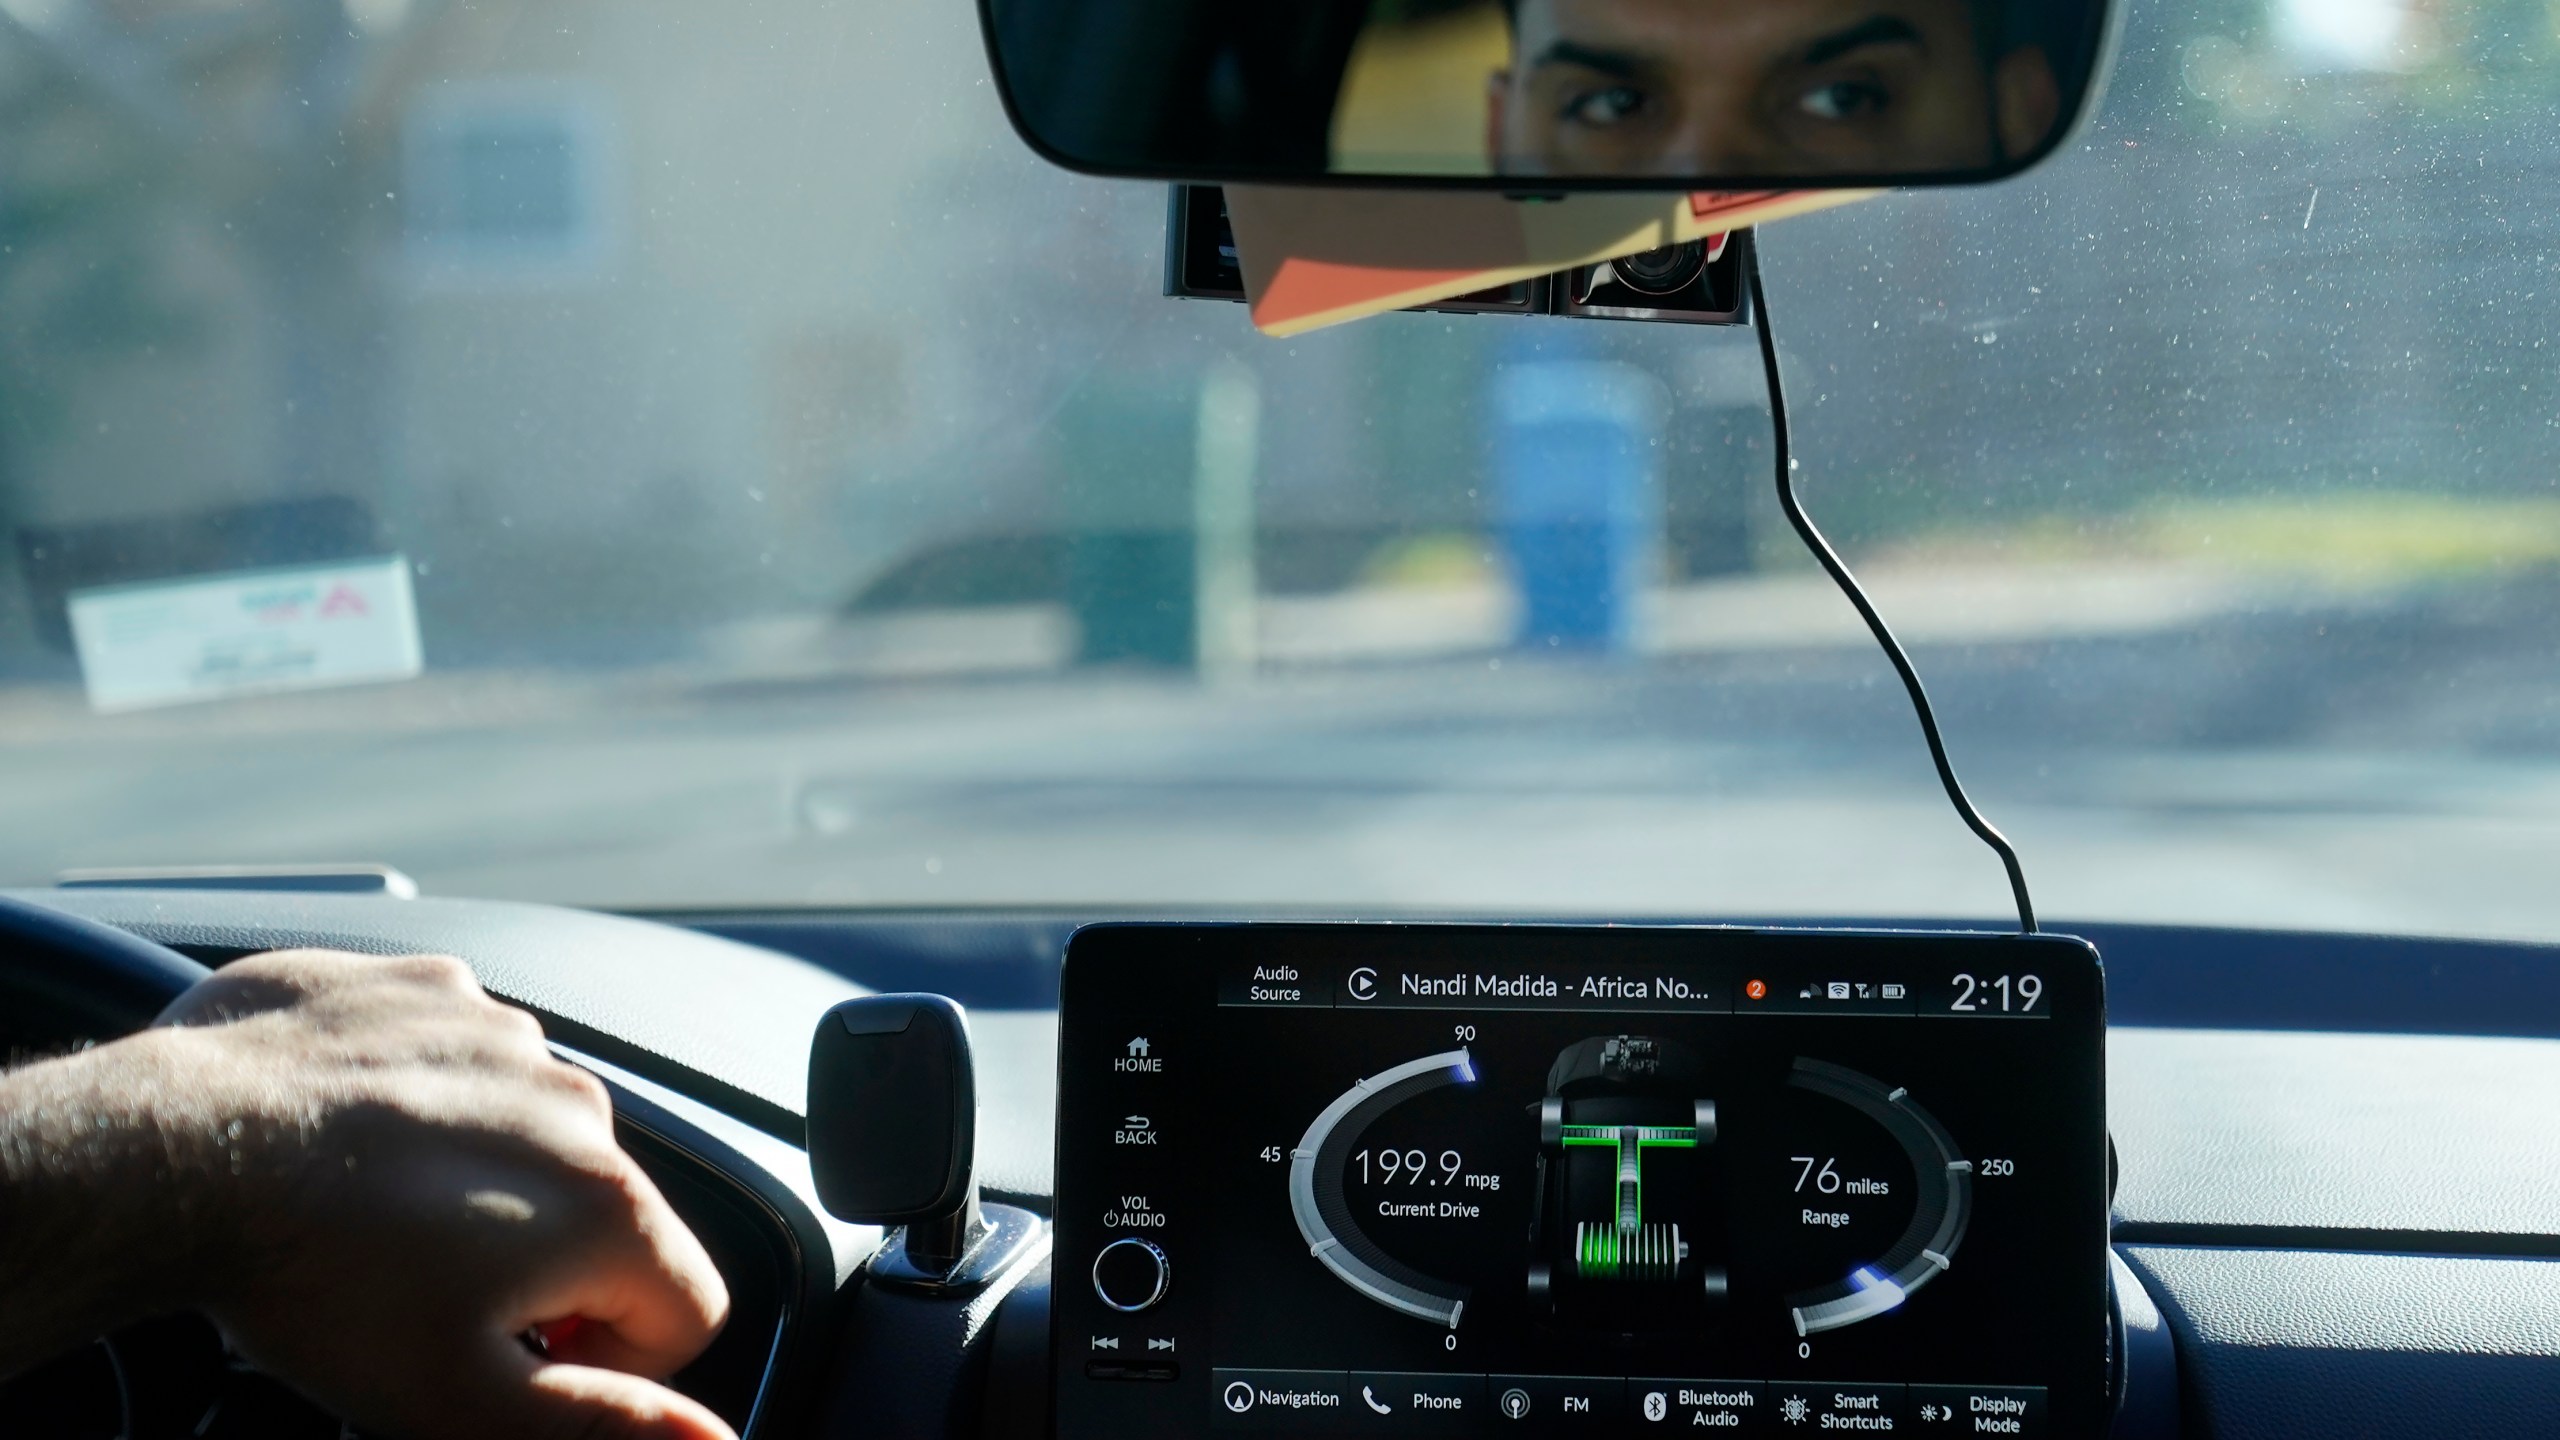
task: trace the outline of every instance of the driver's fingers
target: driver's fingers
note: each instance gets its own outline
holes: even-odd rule
[[[309,997],[323,986],[375,961],[317,951],[284,951],[253,956],[232,962],[181,994],[154,1021],[157,1026],[221,1024],[259,1014],[288,1008]]]
[[[702,1353],[727,1320],[729,1299],[724,1281],[701,1244],[637,1166],[626,1166],[620,1181],[625,1214],[598,1234],[587,1263],[573,1266],[530,1302],[535,1313],[515,1317],[510,1331],[540,1325],[554,1333],[554,1358],[659,1378],[671,1374]],[[581,1324],[556,1326],[573,1318]]]
[[[426,955],[383,957],[313,949],[268,952],[231,962],[175,999],[154,1022],[159,1026],[221,1024],[292,1007],[319,995],[367,985],[401,985],[415,994],[439,994],[456,999],[482,993],[468,965],[450,956]]]
[[[538,1366],[524,1386],[526,1434],[548,1440],[623,1440],[736,1440],[730,1428],[700,1403],[654,1382],[613,1370],[557,1363]]]
[[[493,1340],[478,1365],[453,1376],[431,1415],[411,1416],[421,1436],[503,1436],[534,1440],[736,1440],[730,1428],[702,1405],[649,1379],[612,1370],[538,1360],[511,1340]]]
[[[660,1379],[667,1378],[654,1356],[627,1341],[617,1329],[581,1315],[536,1328],[542,1337],[542,1351],[551,1361],[574,1366],[592,1367]]]

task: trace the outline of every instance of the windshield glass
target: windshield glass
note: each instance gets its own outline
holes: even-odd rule
[[[74,867],[379,861],[439,892],[622,906],[1212,905],[1549,914],[2003,916],[2003,875],[1946,807],[1893,674],[1779,519],[1757,356],[1745,330],[1399,314],[1283,343],[1254,336],[1240,306],[1161,297],[1166,191],[1048,169],[1005,128],[968,5],[342,0],[0,0],[0,883],[41,884]],[[1804,492],[1913,646],[1977,799],[2016,839],[2049,916],[2560,936],[2560,671],[2550,622],[2560,590],[2560,286],[2552,276],[2555,31],[2543,6],[2503,0],[2198,0],[2138,5],[2097,123],[2048,169],[2008,187],[1902,194],[1773,227],[1764,244],[1792,381]]]

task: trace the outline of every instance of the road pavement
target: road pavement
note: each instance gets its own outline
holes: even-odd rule
[[[1487,651],[1283,666],[1228,686],[1142,673],[1022,669],[990,675],[831,673],[822,668],[443,674],[401,687],[92,718],[65,692],[0,692],[1,883],[41,883],[66,866],[376,860],[408,870],[431,892],[611,905],[1217,905],[1371,913],[2002,916],[2007,896],[1998,866],[1946,810],[1902,697],[1881,659],[1847,633],[1798,643],[1599,660]],[[2007,627],[1919,645],[1959,762],[1987,811],[2019,841],[2042,909],[2058,917],[2560,938],[2560,649],[2549,621],[2559,584],[2526,580],[2283,605],[2247,599],[2138,626]]]

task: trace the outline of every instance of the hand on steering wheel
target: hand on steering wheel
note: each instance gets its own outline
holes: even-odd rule
[[[240,961],[186,991],[141,1035],[0,1077],[0,1211],[20,1232],[0,1239],[0,1314],[0,1369],[32,1325],[110,1326],[160,1310],[201,1309],[243,1356],[374,1434],[393,1438],[638,1436],[725,1440],[729,1429],[700,1405],[656,1383],[702,1351],[726,1317],[726,1288],[700,1245],[614,1140],[609,1097],[595,1078],[551,1056],[532,1017],[487,998],[459,960],[290,952]],[[518,1339],[532,1329],[550,1342],[539,1356]]]

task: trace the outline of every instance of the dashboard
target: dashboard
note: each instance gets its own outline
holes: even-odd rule
[[[516,904],[175,891],[19,892],[218,962],[260,949],[305,944],[463,955],[493,992],[536,1011],[564,1050],[606,1079],[636,1150],[687,1207],[739,1292],[767,1295],[721,1365],[684,1382],[759,1437],[866,1435],[1030,1440],[1077,1427],[1068,1384],[1121,1394],[1208,1384],[1217,1368],[1782,1382],[1798,1277],[1736,1242],[1736,1185],[1714,1180],[1698,1220],[1648,1207],[1638,1226],[1676,1220],[1703,1307],[1710,1260],[1727,1271],[1723,1309],[1678,1364],[1522,1361],[1496,1348],[1497,1279],[1526,1307],[1541,1137],[1527,1108],[1581,1041],[1738,1034],[1746,1016],[1409,1011],[1343,1017],[1340,1004],[1234,1014],[1303,1061],[1281,1076],[1232,1044],[1151,1026],[1099,1042],[1121,1052],[1143,1032],[1153,1057],[1233,1068],[1224,1101],[1184,1074],[1176,1098],[1252,1119],[1251,1145],[1204,1159],[1212,1206],[1138,1228],[1171,1262],[1159,1317],[1200,1296],[1230,1245],[1294,1262],[1316,1319],[1196,1354],[1175,1334],[1181,1381],[1090,1379],[1091,1309],[1098,1222],[1060,1137],[1080,1073],[1058,1010],[1084,961],[1059,966],[1072,934],[1120,915],[780,913],[615,917]],[[2020,1235],[1994,1219],[1991,1179],[1977,1168],[1952,1265],[1884,1315],[1809,1334],[1823,1378],[1883,1385],[2046,1386],[2048,1433],[2292,1437],[2538,1435],[2560,1402],[2560,1083],[2560,952],[2535,945],[2072,924],[2105,954],[2102,1102],[2117,1164],[2098,1365],[2113,1429],[2064,1430],[2056,1398],[2077,1370],[1849,1368],[1860,1338],[1973,1304],[1975,1276]],[[1056,1240],[980,1294],[947,1299],[891,1293],[863,1278],[880,1233],[834,1221],[816,1204],[798,1127],[800,1059],[813,1018],[851,995],[937,989],[971,1006],[981,1108],[977,1170],[990,1198],[1056,1216]],[[2026,1155],[1917,1050],[1845,1043],[1865,1034],[2061,1035],[2077,1021],[1922,1018],[1913,1016],[1760,1017],[1787,1067],[1669,1087],[1716,1102],[1717,1145],[1738,1156],[1750,1106],[1801,1106],[1825,1138],[1759,1150],[1789,1195],[1810,1152],[1842,1180],[1883,1179],[1869,1209],[1795,1205],[1853,1218],[1810,1239],[1831,1260],[1865,1264],[1889,1254],[1909,1222],[1893,1193],[1912,1152],[1850,1103],[1787,1084],[1796,1057],[1838,1064],[1908,1094],[1971,1162]],[[1389,1257],[1473,1292],[1454,1329],[1378,1304],[1311,1256],[1284,1180],[1307,1128],[1359,1081],[1462,1046],[1502,1076],[1504,1105],[1440,1118],[1410,1106],[1377,1122],[1411,1132],[1370,1136],[1366,1195],[1393,1205],[1486,1202],[1463,1176],[1499,1175],[1509,1238],[1439,1253],[1391,1236]],[[204,1383],[202,1334],[170,1349],[172,1368],[135,1382]],[[1953,973],[2042,980],[2039,1007],[2070,998],[2044,963]],[[1126,1434],[1227,1433],[1214,1412]],[[1353,1329],[1411,1347],[1394,1358],[1353,1353]],[[334,1434],[309,1413],[257,1433]],[[219,1382],[272,1398],[290,1393],[234,1373]],[[1784,986],[1773,964],[1726,980]],[[1920,982],[1846,973],[1818,977],[1851,985]],[[1455,1105],[1464,1087],[1443,1085],[1417,1104]],[[2059,1319],[2056,1355],[2087,1349]],[[1799,1002],[1813,970],[1788,973]]]
[[[1661,1424],[1718,1433],[2089,1434],[2105,1418],[2108,1339],[2102,985],[2096,952],[2062,939],[1528,927],[1104,926],[1080,932],[1066,954],[1060,1040],[1057,1351],[1061,1438],[1144,1433],[1602,1434]]]

